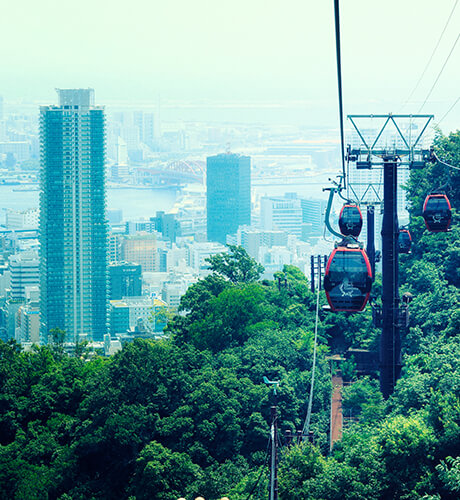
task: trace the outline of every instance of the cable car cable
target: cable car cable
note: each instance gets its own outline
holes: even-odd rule
[[[320,288],[318,285],[317,291],[316,314],[315,322],[314,341],[312,371],[310,390],[309,400],[308,402],[307,413],[302,432],[302,441],[304,441],[308,435],[311,417],[312,408],[312,404],[314,389],[315,375],[316,363],[317,341],[318,328],[319,310],[319,306]]]
[[[433,155],[436,160],[440,163],[448,167],[456,170],[460,170],[460,167],[457,167],[449,164],[439,159],[435,152],[433,150]]]
[[[441,122],[445,119],[450,112],[456,105],[459,101],[460,100],[460,96],[459,96],[444,115],[443,116],[437,123],[438,127],[439,126]]]
[[[435,81],[423,103],[419,109],[417,113],[420,113],[422,109],[428,100],[437,83],[443,72],[453,52],[460,37],[460,33],[459,33],[447,57]]]
[[[439,120],[437,124],[438,124],[438,127],[444,119],[455,107],[460,100],[460,96],[459,96],[452,105],[446,112],[443,117]]]
[[[343,112],[342,87],[341,57],[340,40],[340,31],[339,8],[339,0],[334,0],[335,26],[336,48],[337,73],[338,83],[339,114],[340,126],[340,130],[342,165],[344,188],[347,184],[346,180],[345,161],[345,150],[344,135]]]
[[[450,13],[443,29],[434,49],[424,69],[415,86],[406,100],[402,106],[401,110],[405,107],[417,89],[427,70],[437,50],[449,23],[457,5],[458,1],[459,0],[455,0],[454,5]]]
[[[252,496],[258,484],[265,469],[267,462],[269,454],[270,444],[271,438],[269,438],[268,441],[266,453],[264,463],[262,467],[258,477],[246,500],[249,500]]]

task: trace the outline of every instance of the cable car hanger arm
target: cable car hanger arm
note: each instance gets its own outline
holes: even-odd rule
[[[328,190],[330,191],[325,217],[325,224],[330,233],[331,233],[341,239],[343,239],[343,235],[334,230],[331,225],[329,219],[332,205],[333,197],[335,192],[338,192],[338,188],[333,187],[331,188],[325,188],[322,190]]]

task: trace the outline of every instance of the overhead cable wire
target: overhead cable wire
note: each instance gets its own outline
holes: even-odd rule
[[[262,467],[258,477],[246,500],[250,500],[261,478],[266,466],[268,457],[269,455],[269,451],[271,439],[271,437],[269,437],[267,447],[264,463]]]
[[[419,109],[417,113],[421,113],[420,112],[428,100],[444,70],[453,52],[460,37],[460,33],[459,33],[447,57],[439,73],[428,94],[423,103]]]
[[[334,0],[335,25],[336,47],[337,72],[338,84],[339,113],[340,125],[341,151],[342,167],[344,187],[346,187],[345,155],[344,133],[343,114],[342,87],[341,57],[340,38],[340,30],[339,7],[339,0]]]
[[[456,105],[459,101],[460,99],[460,95],[450,107],[440,120],[437,123],[437,125],[441,125],[439,124],[447,117],[450,112]]]
[[[430,65],[435,54],[438,48],[440,43],[447,28],[454,12],[458,2],[458,0],[455,0],[453,7],[450,13],[442,31],[436,44],[426,65],[424,69],[415,86],[406,100],[403,105],[401,109],[405,107],[414,94],[417,89],[427,70]]]
[[[308,435],[311,417],[312,407],[312,403],[314,391],[315,374],[316,366],[317,339],[318,328],[319,310],[319,306],[320,288],[318,285],[317,293],[316,312],[313,353],[312,374],[310,388],[310,392],[308,404],[307,413],[302,432],[302,441],[305,440],[307,435]]]
[[[433,152],[433,155],[436,160],[440,163],[448,167],[456,170],[460,170],[460,167],[457,167],[449,164],[439,159],[435,152]]]

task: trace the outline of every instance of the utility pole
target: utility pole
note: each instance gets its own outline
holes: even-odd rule
[[[274,404],[271,408],[270,440],[271,444],[270,476],[269,493],[269,500],[278,500],[278,474],[277,441],[278,437],[277,422],[277,388],[280,382],[279,380],[275,381],[269,380],[265,375],[263,378],[264,383],[268,386],[272,386],[273,390]]]
[[[271,407],[271,427],[270,431],[271,441],[271,454],[270,477],[270,491],[269,500],[278,500],[278,470],[277,447],[277,409],[276,405]]]
[[[280,292],[282,288],[287,289],[288,287],[288,282],[286,277],[284,274],[284,277],[278,276],[277,277],[278,289]]]
[[[311,256],[311,281],[310,279],[311,290],[312,294],[315,290],[315,258],[312,254]]]

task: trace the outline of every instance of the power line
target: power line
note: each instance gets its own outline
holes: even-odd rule
[[[453,52],[458,41],[460,37],[460,33],[459,33],[447,57],[435,81],[423,103],[419,109],[417,113],[421,113],[420,112],[426,103],[435,87],[447,64],[449,60],[451,55]]]
[[[314,389],[315,375],[316,363],[317,341],[319,310],[320,287],[319,285],[317,291],[316,314],[315,324],[314,341],[313,359],[312,368],[312,375],[310,388],[310,392],[307,411],[307,415],[304,424],[302,432],[302,440],[304,440],[306,435],[308,434],[310,423],[311,418],[312,404]]]
[[[258,477],[246,500],[250,500],[262,476],[266,466],[268,457],[269,455],[269,450],[271,438],[268,439],[268,440],[266,453],[264,463],[262,466]]]
[[[441,125],[440,124],[447,116],[450,112],[456,105],[459,101],[460,99],[460,95],[447,111],[443,116],[437,123],[437,125]]]
[[[446,22],[444,27],[434,49],[424,69],[415,86],[409,96],[404,103],[401,109],[405,107],[417,89],[427,70],[437,50],[449,23],[457,5],[458,1],[459,0],[455,0],[455,2]]]

